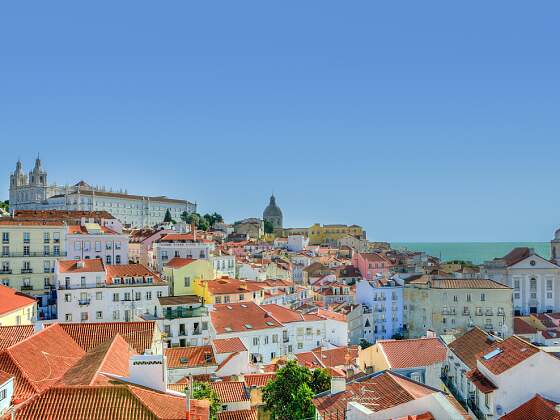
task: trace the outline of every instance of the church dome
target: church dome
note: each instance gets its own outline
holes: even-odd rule
[[[263,219],[271,223],[274,228],[282,228],[282,219],[283,217],[281,209],[277,206],[276,201],[274,195],[271,195],[269,205],[265,209],[263,213]]]
[[[555,231],[554,238],[556,240],[560,240],[560,229],[558,229]]]

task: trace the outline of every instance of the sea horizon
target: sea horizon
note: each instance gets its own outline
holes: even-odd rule
[[[517,241],[517,242],[500,241],[494,242],[466,242],[390,242],[393,249],[407,249],[413,251],[418,251],[425,252],[429,255],[440,258],[442,261],[459,260],[469,261],[477,265],[492,259],[503,257],[513,249],[517,247],[525,247],[534,248],[536,253],[546,259],[550,259],[550,242]]]

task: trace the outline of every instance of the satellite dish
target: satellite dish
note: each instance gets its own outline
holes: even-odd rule
[[[496,414],[500,416],[503,414],[503,407],[501,405],[497,405],[496,408]]]

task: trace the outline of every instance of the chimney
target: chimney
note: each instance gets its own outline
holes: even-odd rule
[[[193,235],[193,241],[196,241],[196,226],[194,222],[194,220],[191,224],[191,231]]]
[[[330,391],[331,395],[333,395],[342,392],[346,390],[346,378],[344,377],[332,376],[331,379],[331,387]]]
[[[429,329],[426,332],[425,338],[436,338],[436,334],[433,330]]]
[[[80,269],[85,267],[85,262],[83,260],[79,260],[78,262],[77,260],[77,268],[81,268]]]
[[[146,354],[142,355],[134,355],[129,358],[129,371],[128,380],[133,383],[164,392],[167,387],[167,377],[166,360],[163,355],[155,355]]]

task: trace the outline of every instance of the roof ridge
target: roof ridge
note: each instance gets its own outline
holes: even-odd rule
[[[96,369],[94,374],[91,379],[89,385],[91,385],[94,381],[97,374],[103,374],[100,370],[104,365],[112,349],[115,345],[118,338],[121,338],[126,344],[129,351],[130,351],[130,346],[128,342],[119,334],[121,333],[118,333],[111,339],[106,340],[111,342],[104,355],[99,365]],[[94,352],[95,348],[91,350]]]

